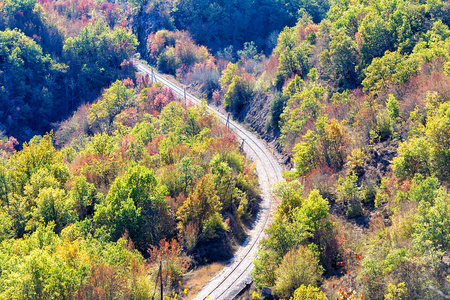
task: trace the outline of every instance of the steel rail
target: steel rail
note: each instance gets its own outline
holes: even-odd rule
[[[253,265],[253,257],[250,257],[256,250],[268,223],[270,219],[271,208],[274,204],[274,198],[269,189],[267,195],[269,202],[267,206],[267,211],[265,211],[263,223],[257,233],[249,237],[252,240],[250,246],[247,245],[248,249],[244,252],[243,256],[234,266],[231,264],[228,269],[225,269],[210,281],[214,286],[205,291],[202,289],[196,299],[221,299],[231,289],[235,283],[239,281],[245,275],[249,276],[249,270]],[[244,146],[250,149],[258,159],[265,174],[265,178],[260,180],[266,180],[270,187],[271,175],[275,175],[276,181],[282,180],[281,169],[277,163],[274,164],[275,158],[268,153],[268,150],[260,145],[258,138],[243,128],[231,119],[228,124],[233,127],[235,133],[242,139],[247,141]],[[140,71],[152,75],[153,79],[162,83],[169,88],[179,97],[191,101],[195,104],[199,104],[201,100],[187,92],[176,84],[140,62],[134,60],[134,65]],[[218,116],[222,123],[227,123],[227,117],[207,105],[207,109]],[[223,291],[218,290],[230,279]],[[213,283],[213,280],[222,277],[219,282]],[[237,270],[242,264],[245,269]],[[260,152],[266,157],[261,157]],[[246,261],[245,257],[248,258],[246,263],[242,263]],[[213,294],[217,291],[218,295]],[[237,295],[236,291],[233,297]],[[268,161],[270,165],[266,165]],[[259,214],[263,214],[262,210]],[[200,294],[205,294],[203,297]]]

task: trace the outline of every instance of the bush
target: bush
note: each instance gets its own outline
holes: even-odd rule
[[[347,205],[347,217],[350,218],[356,218],[364,214],[364,210],[359,200],[351,200],[353,201],[349,201]]]
[[[172,48],[168,48],[167,51],[164,52],[158,57],[157,62],[157,67],[161,72],[173,75],[175,75],[177,67],[175,56],[174,52]]]
[[[281,297],[288,298],[293,295],[295,290],[302,285],[307,285],[316,286],[321,277],[323,270],[321,266],[319,266],[317,259],[311,250],[304,246],[299,246],[298,249],[292,250],[285,255],[281,263],[281,264],[275,272],[276,277],[275,286],[275,294]]]
[[[424,137],[415,137],[407,141],[399,144],[398,151],[398,156],[393,158],[393,171],[398,178],[402,180],[407,179],[412,179],[416,173],[426,176],[431,173],[430,160],[430,150],[431,146],[428,140]]]
[[[370,133],[370,135],[371,139],[375,141],[382,142],[386,141],[392,138],[394,134],[394,131],[392,125],[392,121],[387,112],[382,112],[377,116],[376,120],[377,119],[375,127]]]
[[[312,285],[304,286],[306,285],[301,285],[300,287],[295,290],[293,300],[327,300],[326,294],[323,292],[319,290],[319,288],[311,286]]]

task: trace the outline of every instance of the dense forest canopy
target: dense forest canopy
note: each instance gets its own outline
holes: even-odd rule
[[[214,53],[226,51],[234,52],[243,48],[245,42],[255,42],[259,50],[270,54],[276,43],[278,33],[286,26],[294,25],[303,12],[307,12],[317,24],[325,17],[329,7],[328,1],[306,0],[254,0],[240,1],[234,0],[230,1],[192,0],[181,1],[175,0],[159,0],[157,1],[142,1],[136,20],[136,31],[141,43],[139,51],[145,55],[145,44],[149,33],[164,29],[171,30],[184,30],[190,32],[195,42],[207,47]]]
[[[288,0],[276,1],[272,0],[232,1],[203,1],[189,0],[187,1],[174,1],[173,15],[175,28],[188,30],[197,42],[215,50],[232,46],[238,49],[246,42],[254,41],[258,46],[270,51],[273,41],[273,36],[285,27],[294,25],[301,12],[305,11],[310,14],[316,23],[320,22],[326,15],[328,8],[328,1],[304,0]]]
[[[190,1],[128,1],[116,2],[81,0],[47,1],[3,1],[1,8],[0,29],[4,31],[9,30],[16,30],[35,43],[38,51],[34,56],[44,56],[53,63],[41,65],[36,64],[36,70],[28,70],[27,57],[21,57],[22,53],[3,53],[7,65],[1,68],[9,71],[4,76],[2,86],[17,82],[19,87],[6,86],[3,92],[4,121],[0,123],[2,131],[17,138],[22,142],[27,140],[35,134],[49,131],[52,123],[60,121],[81,104],[85,102],[90,102],[99,95],[100,90],[115,80],[132,76],[129,60],[137,47],[144,57],[152,57],[147,47],[149,34],[161,29],[189,31],[195,42],[203,44],[214,53],[219,51],[223,57],[236,57],[236,51],[244,49],[244,43],[254,41],[257,50],[269,53],[276,43],[277,33],[287,25],[294,25],[300,13],[307,12],[318,22],[325,17],[328,6],[327,2],[321,3],[314,1],[267,1],[263,3],[256,1],[215,2],[211,1],[196,2]],[[36,71],[45,75],[45,80],[37,78],[37,86],[30,87],[30,77]],[[20,61],[14,61],[15,56],[25,61],[22,67]],[[131,35],[131,31],[136,32],[137,38]],[[9,64],[15,64],[15,71]],[[12,51],[13,44],[7,47]],[[172,72],[161,67],[164,71]],[[180,66],[186,63],[181,61]]]
[[[448,227],[446,215],[448,211],[448,146],[449,44],[449,3],[437,1],[383,1],[365,2],[354,1],[331,4],[327,19],[316,25],[309,16],[302,17],[295,27],[286,28],[280,33],[277,44],[262,73],[248,73],[257,77],[248,84],[254,87],[248,94],[259,95],[258,78],[271,79],[271,84],[265,92],[274,94],[266,127],[280,131],[280,139],[285,151],[292,154],[295,169],[285,173],[288,182],[276,188],[282,202],[257,259],[253,277],[259,286],[272,286],[276,295],[281,298],[304,299],[317,286],[331,300],[337,294],[343,299],[435,299],[438,293],[448,294],[450,286],[445,275]],[[236,69],[229,66],[222,74],[221,80]],[[247,108],[234,108],[235,114]],[[306,254],[308,248],[313,254],[312,258]],[[249,106],[255,100],[245,100]],[[315,196],[314,207],[309,202]],[[224,97],[225,104],[229,90]]]
[[[121,7],[112,3],[97,4],[91,1],[48,1],[24,0],[22,1],[2,1],[0,23],[2,48],[0,61],[2,94],[0,103],[1,111],[0,130],[7,135],[13,136],[22,142],[29,140],[33,135],[45,133],[51,129],[51,124],[62,120],[81,104],[95,99],[102,89],[116,79],[132,77],[133,71],[129,61],[139,43],[124,22],[123,26],[117,26],[121,21],[121,11],[126,16],[125,6]]]
[[[138,77],[136,87],[130,79],[114,82],[94,104],[82,107],[54,133],[35,137],[24,143],[22,150],[13,152],[11,148],[3,151],[0,166],[1,203],[0,246],[0,299],[27,299],[31,296],[36,299],[97,299],[106,293],[111,293],[121,299],[148,299],[153,291],[153,280],[158,264],[157,259],[165,258],[169,265],[165,279],[168,286],[175,285],[188,267],[219,259],[224,260],[232,256],[232,246],[244,237],[243,226],[254,214],[258,194],[257,179],[254,173],[254,165],[241,155],[236,137],[202,106],[186,107],[177,102],[172,91],[159,84],[150,84],[148,77]],[[54,144],[60,145],[61,150],[55,149]]]

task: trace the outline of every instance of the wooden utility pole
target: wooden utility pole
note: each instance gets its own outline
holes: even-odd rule
[[[163,300],[163,288],[162,273],[162,262],[164,261],[160,260],[160,266],[159,270],[160,276],[160,284],[161,296],[161,300]]]
[[[232,204],[233,200],[232,193],[233,192],[232,185],[233,175],[231,171],[230,172],[230,184],[229,182],[230,190],[230,205],[229,207],[231,213],[232,211]]]
[[[156,260],[160,262],[159,270],[160,288],[161,300],[163,300],[163,285],[162,268],[162,263],[166,263],[168,261],[162,260]],[[156,283],[155,285],[155,291],[156,289]]]

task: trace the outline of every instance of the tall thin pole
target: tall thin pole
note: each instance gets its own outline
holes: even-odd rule
[[[163,288],[162,273],[162,259],[160,262],[160,269],[159,271],[160,275],[160,279],[161,295],[161,300],[163,300]]]
[[[232,193],[232,180],[233,178],[231,170],[230,173],[230,185],[229,183],[230,187],[230,209],[229,207],[230,211],[231,213],[232,211],[232,204],[233,200]]]

